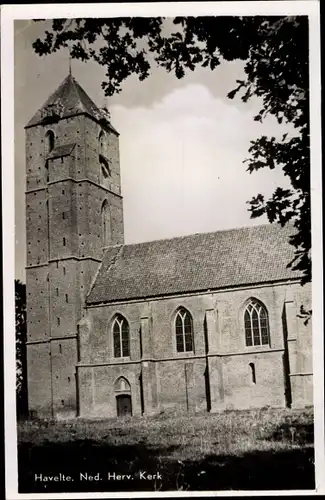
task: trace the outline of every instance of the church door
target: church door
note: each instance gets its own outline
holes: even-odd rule
[[[118,395],[117,397],[116,395],[117,407],[117,415],[120,417],[127,416],[131,416],[132,415],[132,411],[131,396],[129,395]]]

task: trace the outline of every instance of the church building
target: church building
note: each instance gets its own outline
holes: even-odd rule
[[[30,416],[62,418],[74,417],[93,418],[132,415],[151,415],[169,411],[215,411],[267,407],[304,407],[312,404],[312,344],[311,325],[300,318],[300,307],[311,308],[311,285],[300,286],[301,273],[287,268],[295,253],[288,240],[294,227],[274,224],[185,236],[135,244],[124,244],[123,201],[121,190],[119,152],[119,135],[111,123],[107,110],[98,108],[70,73],[26,126],[27,322],[28,397]]]

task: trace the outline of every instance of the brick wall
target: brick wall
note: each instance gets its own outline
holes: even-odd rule
[[[106,199],[110,209],[111,243],[123,243],[123,211],[121,195],[118,138],[116,134],[106,131],[105,152],[110,165],[111,176],[108,183],[101,184],[98,138],[101,126],[86,116],[74,116],[52,124],[40,125],[26,129],[26,190],[27,260],[26,280],[27,284],[27,318],[28,340],[28,382],[30,410],[44,414],[67,415],[76,414],[77,408],[76,366],[77,360],[77,325],[82,317],[85,298],[103,255],[102,221],[101,206]],[[46,134],[50,131],[55,135],[55,146],[74,145],[70,155],[46,161],[48,154],[48,142]],[[48,381],[41,387],[41,380]]]
[[[290,404],[286,384],[294,378],[291,397],[293,406],[310,403],[312,396],[307,368],[311,368],[311,324],[305,326],[298,316],[301,303],[310,304],[310,286],[302,287],[297,283],[265,286],[207,294],[171,298],[97,307],[89,307],[79,329],[81,354],[79,366],[81,403],[80,408],[81,415],[95,414],[89,393],[89,372],[93,365],[95,372],[100,367],[106,378],[104,392],[96,385],[96,390],[101,392],[100,414],[104,416],[116,416],[116,396],[113,385],[113,374],[125,376],[129,381],[135,394],[142,391],[145,396],[141,411],[150,413],[174,409],[189,410],[221,410],[227,408],[244,408],[268,406],[283,407]],[[262,302],[267,309],[269,317],[270,345],[246,347],[243,317],[246,302],[253,297]],[[185,307],[193,317],[194,352],[177,353],[174,322],[176,312],[180,306]],[[117,313],[127,318],[130,330],[130,356],[126,358],[114,358],[113,347],[112,324]],[[291,340],[289,352],[283,324],[283,312],[289,292],[292,298],[296,323],[294,330],[295,340]],[[298,377],[293,376],[297,361],[305,371]],[[286,353],[290,359],[286,365]],[[88,380],[88,384],[83,384],[82,380]],[[295,350],[291,349],[295,342]]]

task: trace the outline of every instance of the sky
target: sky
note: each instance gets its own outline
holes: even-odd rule
[[[289,129],[269,117],[262,125],[252,119],[260,108],[260,100],[256,97],[245,104],[237,97],[231,101],[226,94],[236,86],[236,79],[244,78],[243,63],[239,61],[223,63],[213,71],[203,68],[188,73],[180,80],[163,69],[153,67],[150,77],[143,82],[139,82],[136,76],[129,77],[122,86],[122,92],[106,99],[100,85],[104,77],[104,69],[93,62],[84,63],[72,60],[72,74],[98,106],[109,106],[112,124],[120,134],[120,161],[124,216],[125,244],[135,243],[196,233],[267,223],[267,218],[250,219],[247,201],[260,192],[269,197],[277,186],[289,186],[281,170],[265,170],[249,174],[243,161],[248,155],[249,142],[261,135],[281,135]],[[15,22],[15,227],[16,250],[15,257],[16,278],[25,281],[25,137],[24,126],[67,75],[69,70],[68,50],[62,50],[53,55],[40,57],[33,52],[32,43],[37,37],[41,37],[48,22],[42,23],[26,20]]]

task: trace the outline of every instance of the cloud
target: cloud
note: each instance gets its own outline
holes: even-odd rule
[[[154,68],[149,78],[140,84],[135,74],[124,82],[122,92],[109,100],[113,123],[120,133],[121,171],[125,218],[125,242],[134,242],[266,222],[261,219],[250,221],[246,201],[259,192],[269,195],[278,184],[286,185],[281,172],[271,171],[259,172],[249,175],[242,161],[247,157],[250,141],[261,134],[274,134],[282,129],[271,119],[262,125],[252,120],[259,107],[259,100],[252,99],[244,105],[238,97],[230,101],[225,95],[236,86],[236,78],[243,78],[243,62],[233,61],[219,65],[214,72],[200,67],[179,80],[173,75],[160,68]],[[32,50],[32,42],[45,31],[42,23],[30,23],[25,21],[16,24],[15,49],[15,150],[16,172],[16,260],[17,276],[24,280],[25,252],[25,161],[24,126],[34,113],[68,74],[68,51],[60,51],[50,56],[40,57]],[[90,62],[84,64],[73,60],[72,73],[89,95],[100,107],[104,100],[100,84],[104,77],[104,68]]]
[[[253,120],[253,116],[257,112],[259,103],[243,112],[231,103],[215,97],[204,85],[192,84],[172,91],[151,107],[128,108],[121,105],[115,105],[111,109],[113,123],[120,133],[122,187],[124,199],[125,225],[126,239],[128,243],[191,233],[222,229],[266,222],[266,219],[250,220],[247,201],[259,192],[270,195],[277,185],[288,185],[281,172],[266,170],[249,175],[242,161],[247,157],[250,141],[262,134],[277,135],[285,130],[272,119],[263,125]]]

